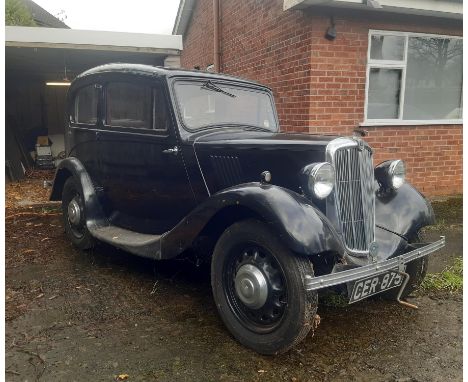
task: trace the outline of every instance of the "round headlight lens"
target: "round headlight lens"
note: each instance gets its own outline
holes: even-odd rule
[[[326,198],[331,192],[333,190],[335,179],[335,175],[333,166],[327,162],[323,162],[315,165],[310,172],[309,180],[308,184],[310,190],[317,198],[322,199]]]
[[[405,182],[406,171],[405,167],[404,162],[400,160],[397,160],[392,162],[389,168],[389,174],[392,186],[395,190],[401,187]]]

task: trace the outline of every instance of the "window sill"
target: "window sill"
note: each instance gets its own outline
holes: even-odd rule
[[[367,127],[390,126],[409,126],[432,125],[459,125],[463,124],[462,118],[457,120],[417,120],[411,121],[405,120],[407,121],[397,120],[398,121],[392,120],[386,120],[366,121],[359,123],[359,127]]]

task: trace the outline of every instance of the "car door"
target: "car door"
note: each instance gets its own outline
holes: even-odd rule
[[[99,118],[98,108],[101,103],[101,86],[96,83],[89,83],[73,91],[70,97],[68,116],[69,127],[67,131],[65,144],[67,155],[74,157],[80,160],[95,185],[98,187],[101,181],[99,170],[99,150],[98,146]]]
[[[175,127],[172,122],[167,93],[162,81],[134,76],[115,78],[104,84],[105,100],[104,126],[99,139],[100,161],[106,210],[114,224],[129,229],[146,233],[161,234],[173,228],[194,207],[195,203],[178,143]]]

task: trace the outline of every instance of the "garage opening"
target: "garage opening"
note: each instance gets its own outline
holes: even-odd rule
[[[64,155],[65,102],[69,84],[77,75],[90,68],[107,63],[122,62],[145,64],[159,66],[180,66],[179,56],[182,45],[180,36],[152,35],[136,33],[89,31],[50,28],[6,27],[5,76],[6,171],[7,180],[20,180],[24,175],[26,170],[39,166],[53,168]]]

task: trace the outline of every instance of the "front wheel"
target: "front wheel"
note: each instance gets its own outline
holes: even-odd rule
[[[240,343],[262,354],[272,355],[284,352],[304,339],[313,326],[318,304],[317,293],[303,289],[306,276],[314,276],[312,263],[306,258],[294,255],[280,242],[264,223],[254,220],[245,220],[233,224],[222,234],[215,247],[212,260],[211,279],[214,299],[221,317],[227,328]]]

